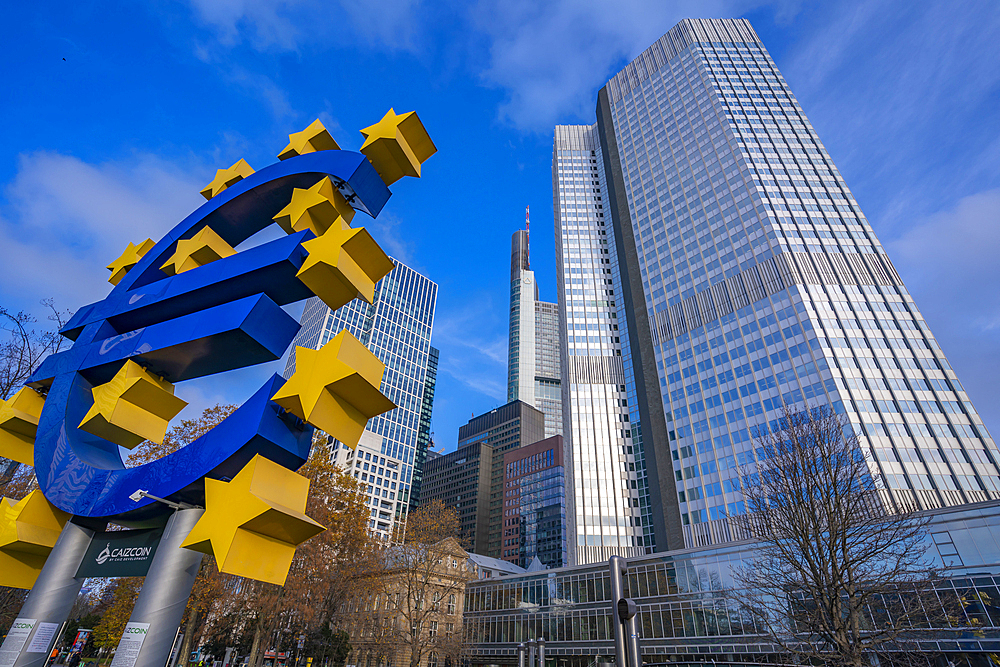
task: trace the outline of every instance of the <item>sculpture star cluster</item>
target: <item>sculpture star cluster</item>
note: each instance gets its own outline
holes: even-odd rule
[[[110,382],[93,388],[93,405],[80,423],[79,428],[129,449],[134,448],[145,440],[162,443],[170,420],[178,414],[188,403],[173,395],[173,385],[147,371],[133,361],[127,360]]]
[[[40,490],[35,490],[18,502],[5,498],[0,499],[0,585],[26,589],[33,586],[66,521],[70,518],[69,514],[58,509],[48,502]]]
[[[28,465],[34,466],[33,453],[34,441],[45,398],[30,387],[23,387],[14,396],[0,403],[0,456]]]
[[[280,585],[284,584],[297,545],[323,531],[324,527],[305,515],[309,484],[308,479],[257,454],[230,482],[205,479],[206,511],[180,546],[215,556],[219,571]]]
[[[353,448],[357,446],[369,418],[393,409],[397,406],[379,391],[385,367],[383,363],[345,329],[318,350],[297,346],[295,353],[296,369],[290,380],[271,398],[285,409]]]
[[[253,302],[262,319],[273,318],[287,302],[303,298],[303,286],[334,310],[359,297],[373,303],[376,285],[396,266],[364,227],[352,227],[357,209],[376,216],[390,194],[385,187],[406,176],[420,177],[423,162],[438,151],[415,112],[397,114],[391,108],[380,121],[360,131],[364,138],[359,154],[331,155],[329,160],[311,158],[254,179],[253,187],[238,188],[239,196],[208,204],[168,242],[129,243],[124,252],[107,266],[115,291],[109,300],[80,311],[64,331],[76,343],[93,346],[77,370],[65,370],[64,356],[43,365],[54,374],[38,376],[31,382],[70,415],[86,412],[79,424],[62,422],[61,438],[81,436],[73,427],[130,450],[146,440],[162,443],[171,420],[185,407],[171,383],[139,364],[155,344],[130,339],[179,316],[192,297],[204,308],[191,314],[208,317],[206,304],[216,297],[198,277],[210,283],[229,269],[170,279],[234,256],[248,226],[255,232],[270,218],[288,234],[299,234],[294,243],[282,242],[255,253],[254,260],[287,246],[281,259],[240,274],[243,257],[226,264],[236,276],[249,275],[248,286],[233,277],[225,287],[252,292],[273,279],[292,281],[290,265],[297,281]],[[257,453],[231,481],[219,481],[197,471],[187,490],[205,481],[205,512],[182,546],[215,555],[220,571],[283,585],[297,546],[326,529],[305,514],[310,480]],[[380,390],[385,365],[348,331],[342,331],[319,350],[297,347],[294,373],[286,382],[276,377],[265,394],[279,407],[354,448],[371,418],[397,407]],[[31,587],[69,516],[36,491],[20,501],[0,500],[0,585]],[[47,397],[27,386],[0,405],[0,455],[33,466],[36,435],[44,443],[38,458],[52,457],[49,421],[39,437],[38,427]],[[341,147],[319,119],[292,135],[278,157],[281,162],[319,151],[338,151]],[[218,172],[200,192],[209,201],[256,172],[243,158]],[[80,515],[93,517],[119,516],[120,504],[95,508],[71,494],[52,500]],[[308,435],[296,421],[289,435],[279,427],[282,451],[292,452]],[[240,322],[239,337],[225,338],[225,345],[238,348],[247,337],[255,343],[259,322]],[[73,403],[52,389],[52,377],[64,378],[73,373]],[[235,317],[233,303],[249,302],[245,296],[212,303],[218,318]],[[286,426],[295,420],[261,400],[270,418]],[[122,364],[108,382],[96,384],[85,368],[106,380],[105,369],[111,363]],[[183,354],[207,354],[201,342],[185,348]],[[160,335],[176,336],[187,346],[186,334],[164,328]],[[139,265],[143,275],[136,281],[121,282]],[[95,439],[82,436],[73,446],[87,447]],[[289,201],[277,201],[272,193],[290,191]],[[246,458],[240,448],[232,455],[241,464]],[[246,221],[237,216],[252,209]],[[242,205],[228,207],[238,197]]]

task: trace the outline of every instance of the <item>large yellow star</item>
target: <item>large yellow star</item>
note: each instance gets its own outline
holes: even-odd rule
[[[310,124],[305,130],[289,135],[289,143],[278,155],[279,160],[284,160],[299,155],[322,150],[340,150],[339,146],[318,118]]]
[[[308,255],[296,275],[311,291],[334,310],[355,299],[360,297],[371,303],[374,297],[375,284],[394,268],[393,263],[364,228],[338,229],[334,226],[323,235],[302,244]]]
[[[30,589],[34,584],[63,527],[70,516],[49,503],[40,490],[36,490],[18,502],[6,498],[0,499],[0,585],[26,589]]]
[[[0,456],[29,465],[33,466],[33,447],[38,424],[45,398],[29,387],[23,387],[14,396],[0,403]]]
[[[206,186],[201,190],[201,194],[208,200],[209,200],[223,191],[228,187],[253,174],[254,170],[243,158],[228,168],[217,170],[215,178]]]
[[[271,399],[293,414],[331,435],[352,448],[356,447],[369,419],[397,407],[379,391],[385,365],[345,329],[319,350],[296,347],[295,373]]]
[[[349,228],[349,224],[355,215],[355,211],[332,183],[331,177],[325,177],[308,189],[294,188],[290,203],[272,218],[288,233],[311,229],[316,236],[320,236],[332,227]]]
[[[145,440],[162,443],[170,420],[188,404],[174,395],[173,385],[147,371],[132,360],[127,360],[110,382],[92,388],[94,403],[81,422],[79,428],[129,449],[133,448]]]
[[[229,483],[205,478],[206,510],[181,546],[214,556],[220,571],[261,581],[284,585],[296,546],[323,531],[324,527],[304,514],[308,497],[309,480],[302,476],[257,454]]]
[[[174,253],[160,269],[169,275],[173,275],[197,268],[213,261],[234,255],[236,251],[210,227],[206,226],[189,239],[178,241]]]
[[[130,242],[125,250],[120,257],[106,267],[112,272],[108,281],[116,286],[120,281],[138,262],[147,252],[155,246],[155,242],[151,239],[147,239],[137,246]]]
[[[386,184],[390,185],[404,176],[420,177],[421,164],[438,151],[416,113],[410,112],[400,115],[395,114],[392,108],[378,123],[361,130],[366,139],[359,151],[366,155]]]

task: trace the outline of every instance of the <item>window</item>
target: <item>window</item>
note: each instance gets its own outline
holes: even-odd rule
[[[448,615],[454,615],[456,612],[456,597],[454,594],[450,594],[448,599],[447,610]]]
[[[428,657],[427,667],[438,667],[438,656],[436,652],[431,652]]]
[[[431,621],[429,624],[429,629],[428,636],[432,638],[437,637],[438,627],[438,621]]]

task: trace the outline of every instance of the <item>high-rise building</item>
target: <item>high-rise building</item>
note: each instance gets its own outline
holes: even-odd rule
[[[362,441],[367,451],[377,453],[382,459],[399,461],[398,481],[389,479],[391,487],[372,485],[372,521],[375,528],[389,494],[393,496],[393,521],[406,517],[412,487],[419,488],[421,469],[430,437],[429,418],[436,377],[436,351],[430,345],[436,303],[437,287],[436,283],[395,259],[396,268],[376,284],[372,305],[359,298],[334,311],[317,298],[307,300],[301,320],[301,329],[293,345],[318,349],[345,328],[386,365],[380,390],[399,407],[369,420]],[[294,350],[287,362],[285,378],[294,372],[295,358]]]
[[[419,504],[421,491],[422,477],[426,462],[431,454],[430,447],[433,443],[431,425],[433,405],[440,354],[439,350],[431,346],[429,350],[423,394],[421,402],[421,407],[411,489],[411,503],[415,506]]]
[[[386,540],[398,537],[397,528],[403,529],[405,515],[398,509],[400,500],[403,496],[401,477],[406,462],[381,451],[381,439],[369,431],[365,431],[357,447],[352,449],[337,441],[333,441],[334,452],[333,456],[334,464],[347,470],[361,483],[371,515],[369,527],[373,533]]]
[[[755,460],[754,436],[774,428],[783,408],[832,407],[853,425],[889,500],[930,508],[1000,498],[997,448],[869,223],[759,38],[746,20],[683,20],[609,81],[599,94],[596,126],[556,128],[557,234],[564,250],[577,235],[591,240],[587,270],[599,272],[604,222],[614,223],[607,245],[615,294],[602,297],[616,304],[626,377],[631,369],[636,389],[627,409],[638,407],[655,530],[656,549],[675,548],[678,517],[686,547],[737,539],[727,518],[744,512],[738,468]],[[579,341],[580,317],[568,306],[570,341]],[[577,488],[588,489],[587,467],[573,464]],[[564,258],[559,270],[561,284],[578,278]],[[573,401],[570,419],[598,413]],[[568,453],[579,458],[581,448],[574,430]],[[563,187],[577,196],[575,207],[563,195]]]
[[[460,525],[460,540],[464,548],[471,552],[484,554],[488,550],[489,534],[489,500],[493,462],[493,448],[480,439],[460,446],[456,451],[441,455],[430,452],[426,462],[421,497],[422,503],[438,500],[457,511]]]
[[[540,301],[537,283],[529,262],[529,235],[527,230],[519,230],[512,235],[508,371],[508,402],[520,400],[541,410],[545,415],[546,437],[562,433],[562,416],[560,379],[559,314],[558,305]]]
[[[459,429],[458,450],[476,443],[488,444],[492,452],[488,514],[488,541],[486,551],[480,554],[496,558],[501,558],[501,550],[503,526],[504,452],[537,442],[544,438],[545,425],[544,414],[523,401],[518,400],[506,404],[487,413],[473,418]]]
[[[654,522],[670,515],[660,510],[659,487],[649,488],[656,475],[647,476],[639,400],[633,373],[616,246],[606,197],[605,166],[595,126],[556,126],[553,157],[554,211],[559,304],[561,315],[563,433],[567,488],[568,551],[570,564],[606,561],[612,555],[635,556],[667,548],[664,526],[654,535]],[[668,477],[664,499],[676,497]],[[679,517],[675,531],[679,540]]]
[[[563,438],[557,435],[523,447],[507,451],[504,455],[504,495],[502,559],[526,568],[536,559],[548,568],[559,568],[568,564],[565,501],[566,488],[563,461]]]

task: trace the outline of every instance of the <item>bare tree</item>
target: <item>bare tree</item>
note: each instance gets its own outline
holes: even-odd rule
[[[60,311],[56,308],[52,299],[44,299],[39,303],[49,311],[48,320],[54,323],[53,329],[39,330],[34,327],[36,320],[33,316],[22,311],[14,313],[0,306],[0,330],[6,332],[6,340],[0,343],[0,399],[6,400],[20,389],[45,357],[59,351],[65,341],[58,332],[68,319],[70,313]]]
[[[348,626],[358,665],[360,656],[370,656],[376,664],[420,666],[426,664],[442,667],[447,658],[455,665],[461,646],[462,633],[461,624],[465,585],[474,576],[468,564],[468,556],[455,537],[459,531],[457,513],[439,501],[432,501],[413,510],[407,518],[405,540],[385,545],[382,567],[368,575],[374,584],[347,607],[354,612],[354,621]]]
[[[754,621],[757,630],[798,660],[861,667],[874,654],[899,656],[899,649],[926,627],[946,628],[962,613],[950,608],[953,596],[939,596],[936,584],[939,577],[927,555],[926,522],[909,507],[885,507],[870,461],[846,421],[826,408],[799,412],[786,408],[779,428],[757,439],[758,463],[741,470],[747,514],[735,519],[758,543],[752,560],[736,570],[734,596],[744,614]]]

